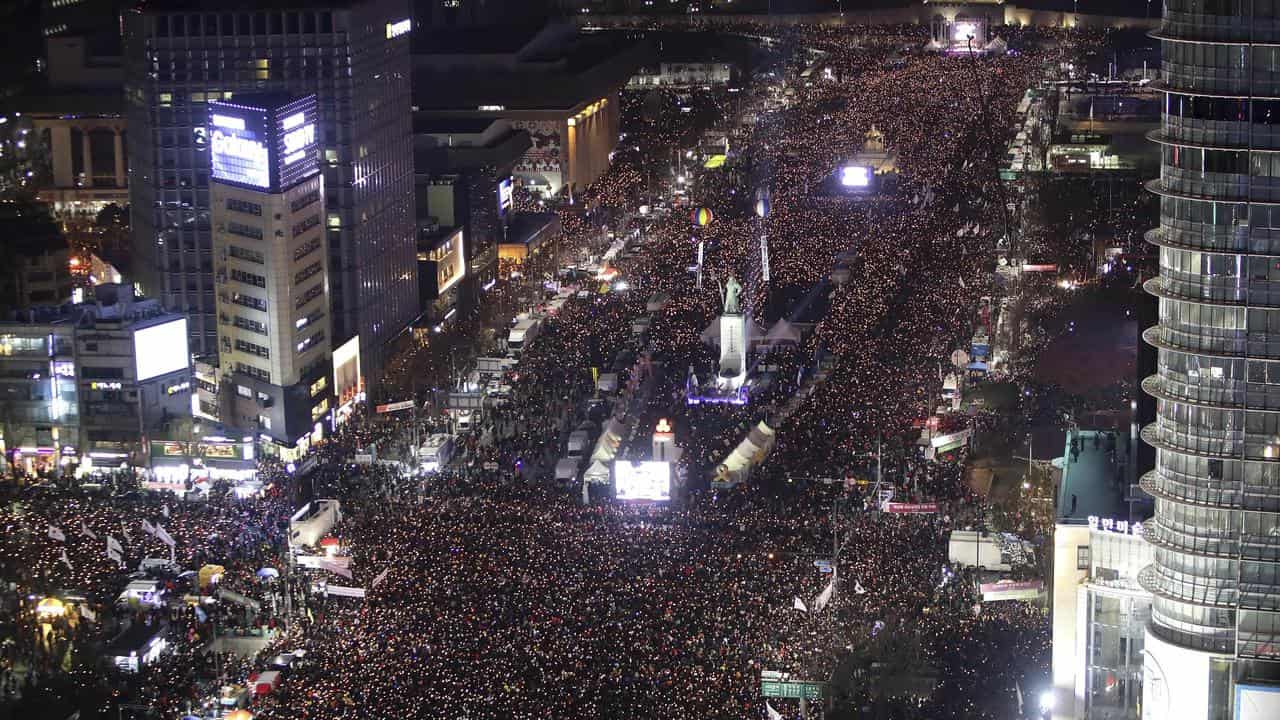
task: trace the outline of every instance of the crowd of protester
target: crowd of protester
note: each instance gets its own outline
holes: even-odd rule
[[[843,700],[861,705],[891,701],[902,718],[1009,717],[1022,690],[1042,680],[1048,652],[1046,621],[1038,606],[1020,603],[978,604],[970,577],[946,563],[946,532],[972,519],[975,498],[962,481],[962,458],[922,461],[910,433],[932,409],[947,354],[972,331],[973,306],[984,292],[1005,202],[994,171],[1013,128],[1016,102],[1046,60],[1032,49],[987,58],[919,54],[920,28],[883,28],[857,35],[836,29],[804,28],[806,46],[823,51],[832,76],[791,84],[787,95],[755,87],[759,121],[737,127],[731,166],[691,173],[684,207],[640,217],[630,212],[656,192],[646,161],[689,135],[671,96],[658,112],[630,102],[623,114],[627,136],[609,172],[571,206],[558,209],[563,244],[591,242],[606,224],[641,236],[641,251],[617,264],[626,285],[586,282],[587,296],[565,305],[505,379],[513,389],[465,444],[460,469],[422,479],[402,464],[354,465],[354,453],[376,446],[388,457],[413,457],[403,421],[360,419],[318,447],[319,466],[301,483],[270,464],[263,496],[188,504],[116,493],[108,499],[51,494],[14,497],[1,511],[0,576],[10,582],[8,601],[65,590],[86,594],[105,614],[126,575],[105,557],[105,537],[125,534],[130,563],[169,551],[141,522],[159,523],[173,536],[178,566],[225,565],[228,587],[265,603],[280,595],[256,571],[286,563],[283,533],[298,496],[335,496],[343,502],[345,519],[334,531],[364,599],[311,593],[323,570],[280,581],[305,612],[275,623],[279,602],[262,619],[183,612],[170,617],[173,653],[120,685],[113,695],[174,717],[199,701],[211,674],[242,679],[255,662],[208,656],[202,649],[215,621],[267,624],[272,632],[265,652],[301,648],[307,660],[252,708],[258,718],[496,718],[599,717],[737,718],[761,715],[760,672],[769,669],[841,683]],[[645,423],[659,415],[675,420],[689,490],[668,506],[589,504],[545,482],[567,432],[579,423],[628,414],[628,393],[594,419],[587,402],[600,372],[633,373],[639,357],[658,358],[663,369],[643,398]],[[761,353],[772,377],[744,408],[685,405],[686,369],[709,378],[716,354],[702,336],[721,309],[721,284],[732,275],[744,282],[743,302],[752,316],[768,323],[816,301],[826,314],[799,342]],[[860,150],[873,124],[897,157],[899,176],[891,190],[869,199],[842,195],[829,179]],[[716,490],[706,480],[745,431],[761,418],[779,425],[778,445],[751,485]],[[8,664],[94,686],[102,680],[67,668],[68,644],[49,644],[27,623]],[[876,512],[871,485],[843,481],[876,466],[899,497],[939,502],[937,514],[908,516]],[[866,681],[873,662],[890,663],[925,689],[888,696],[890,685]],[[454,381],[446,354],[434,351],[426,362],[434,376],[406,386],[422,396]],[[659,291],[668,297],[645,335],[630,326]],[[690,207],[707,207],[716,220],[699,228],[687,219]],[[770,280],[766,283],[758,249],[762,234],[769,245]],[[828,282],[837,262],[848,262],[851,282]],[[819,600],[837,576],[840,587],[829,602]],[[833,575],[813,565],[822,556],[833,560]],[[887,646],[890,637],[908,640],[908,652]],[[778,701],[786,716],[798,714],[796,703]],[[766,195],[770,205],[761,218],[754,201]],[[425,433],[441,420],[415,418]],[[839,671],[851,661],[863,674]]]

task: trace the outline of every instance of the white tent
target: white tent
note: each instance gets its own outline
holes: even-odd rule
[[[720,341],[720,318],[718,315],[707,328],[701,333],[700,338],[703,343],[719,347]],[[759,342],[764,336],[764,330],[753,320],[748,318],[746,325],[748,337],[747,341],[749,345],[753,345]]]
[[[598,462],[606,464],[612,462],[622,442],[625,425],[611,417],[602,432],[590,457],[593,463]]]
[[[594,460],[584,473],[584,483],[607,484],[610,478],[610,471],[608,466],[602,462]]]
[[[762,421],[752,429],[716,469],[714,482],[731,485],[746,481],[750,475],[751,470],[762,462],[773,448],[776,440],[775,431]]]
[[[781,319],[768,330],[764,337],[765,344],[776,344],[787,343],[798,344],[801,339],[801,332],[797,327],[785,319]]]

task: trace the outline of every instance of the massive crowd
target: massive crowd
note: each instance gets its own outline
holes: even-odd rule
[[[806,46],[823,51],[833,77],[749,90],[758,121],[735,128],[731,167],[692,172],[685,207],[641,218],[628,212],[654,190],[646,161],[690,134],[673,96],[658,110],[636,101],[625,108],[626,141],[609,172],[571,208],[559,209],[564,245],[591,240],[605,223],[642,232],[641,250],[618,265],[627,286],[601,287],[565,306],[520,361],[510,398],[467,443],[462,472],[409,483],[393,469],[350,465],[355,449],[403,443],[402,425],[359,422],[322,446],[312,492],[341,497],[347,517],[335,533],[367,598],[306,596],[306,614],[275,634],[267,649],[305,648],[307,660],[253,709],[263,718],[476,718],[606,717],[737,718],[761,714],[760,671],[777,670],[838,684],[840,700],[860,705],[892,702],[897,718],[1010,717],[1019,691],[1042,682],[1049,648],[1045,618],[1037,606],[1019,603],[977,605],[970,577],[947,566],[945,533],[974,515],[959,463],[919,460],[908,431],[932,410],[947,354],[968,334],[1004,206],[994,167],[1014,126],[1012,109],[1044,61],[1035,51],[977,59],[918,54],[919,28],[868,29],[859,43],[845,30],[803,29]],[[98,537],[148,521],[162,523],[175,538],[179,565],[225,564],[237,590],[267,601],[254,570],[281,562],[281,533],[295,496],[283,475],[276,493],[191,507],[151,500],[31,498],[0,516],[18,542],[0,547],[0,571],[16,598],[70,588],[108,604],[122,577],[97,544],[77,538],[81,522]],[[633,387],[638,414],[623,399],[603,413],[675,419],[690,491],[669,507],[584,504],[544,481],[568,430],[591,417],[592,372],[629,371],[646,350],[664,370],[647,388]],[[687,367],[707,375],[715,357],[701,337],[721,308],[720,281],[740,277],[748,310],[767,323],[815,302],[827,310],[815,328],[770,354],[771,385],[743,409],[688,408],[681,396]],[[193,613],[173,618],[177,651],[115,695],[171,715],[185,711],[211,667],[198,648],[210,621]],[[897,186],[875,198],[856,200],[834,191],[827,179],[860,149],[873,123],[899,158]],[[706,479],[747,427],[762,419],[780,424],[778,447],[750,487],[712,491]],[[876,445],[884,445],[884,477],[903,497],[940,502],[935,515],[901,516],[868,512],[863,489],[814,481],[867,469]],[[830,556],[834,537],[844,547],[836,564],[841,589],[824,609],[817,600],[834,576],[817,571],[813,560]],[[34,633],[20,651],[28,671],[55,672],[61,653],[38,649]],[[912,692],[890,693],[891,683],[870,681],[875,662],[915,681]],[[630,326],[659,291],[669,296],[643,337]],[[132,532],[132,559],[168,551],[141,530]],[[450,382],[444,354],[434,353],[424,387]],[[689,206],[711,208],[715,221],[697,229],[687,220]],[[849,262],[852,282],[830,283],[827,275],[838,261]],[[764,282],[759,236],[768,237],[771,280]],[[68,542],[49,542],[47,525],[62,527]],[[821,385],[812,383],[822,357],[832,358]],[[753,202],[767,192],[771,211],[758,217]],[[699,242],[706,252],[699,283],[694,267]],[[233,662],[220,673],[243,676],[248,664]],[[808,397],[793,408],[786,401],[804,387]],[[308,582],[284,590],[308,596]],[[795,703],[774,704],[794,716]]]

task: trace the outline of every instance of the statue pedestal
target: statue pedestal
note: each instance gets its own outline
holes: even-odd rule
[[[733,392],[741,388],[746,377],[746,350],[747,338],[746,317],[738,313],[721,315],[719,323],[720,337],[720,357],[718,371],[716,378],[716,388],[722,392]]]

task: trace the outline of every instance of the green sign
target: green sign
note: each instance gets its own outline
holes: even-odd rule
[[[820,699],[823,694],[823,683],[810,681],[793,681],[762,679],[761,684],[761,693],[763,697],[770,698],[798,699],[802,698],[811,699]]]

